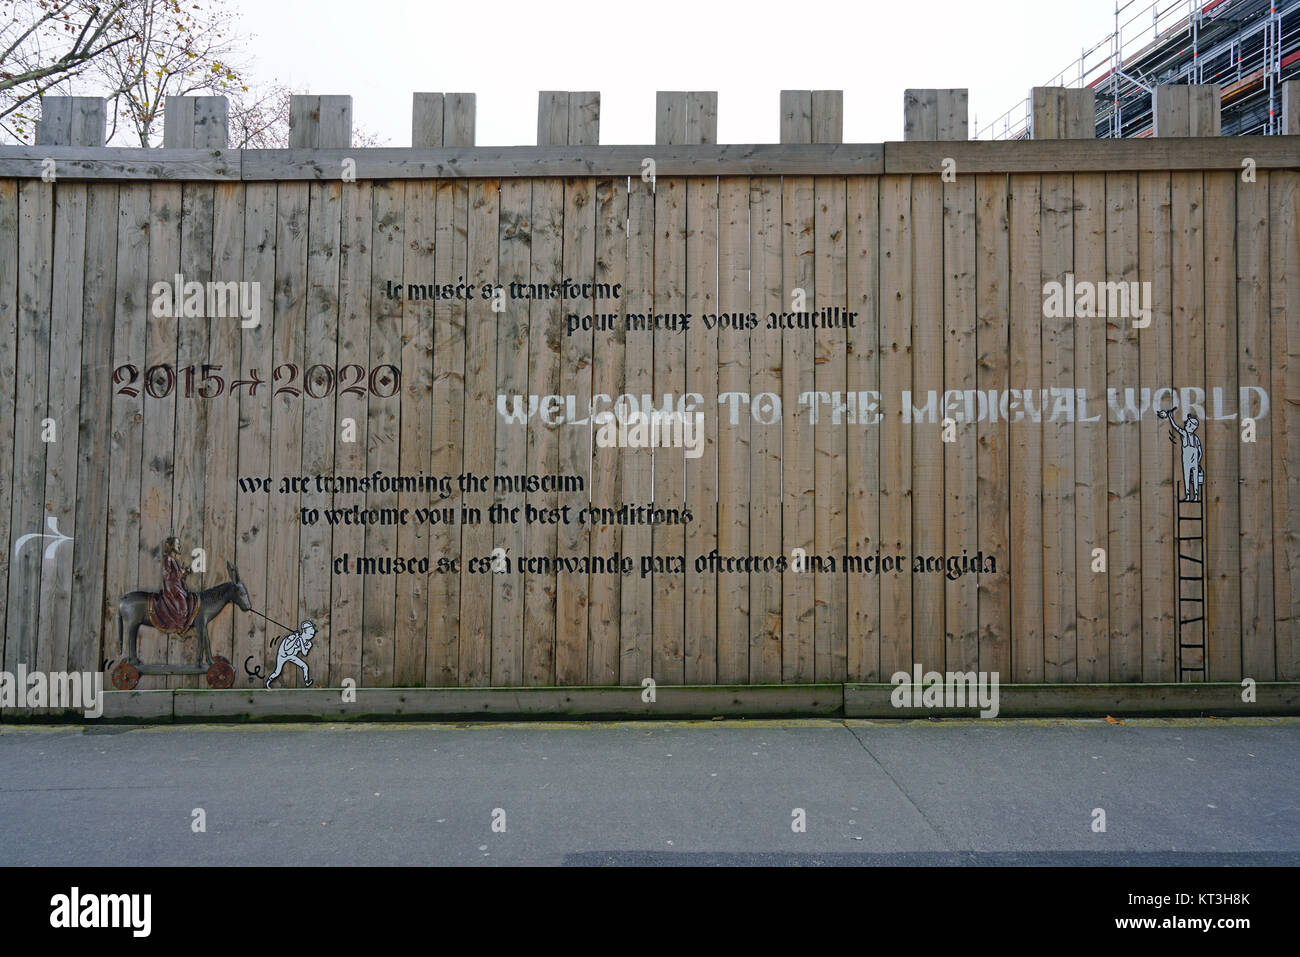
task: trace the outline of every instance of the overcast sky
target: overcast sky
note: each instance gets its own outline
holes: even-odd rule
[[[460,3],[390,0],[233,0],[242,11],[257,79],[282,81],[298,92],[353,95],[355,125],[375,133],[391,146],[411,145],[411,96],[414,91],[476,92],[478,145],[535,144],[538,90],[600,90],[602,144],[652,144],[656,90],[718,90],[718,138],[721,143],[777,143],[780,89],[843,89],[845,142],[901,140],[903,91],[909,87],[967,87],[972,119],[984,127],[1113,30],[1114,0],[895,0],[891,2],[836,2],[832,0],[641,2],[633,0],[482,0]]]

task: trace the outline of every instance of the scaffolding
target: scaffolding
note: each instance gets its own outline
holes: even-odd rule
[[[1158,0],[1135,10],[1140,0],[1115,5],[1115,30],[1042,85],[1094,89],[1097,94],[1097,138],[1150,137],[1153,133],[1152,94],[1155,85],[1217,83],[1221,91],[1221,135],[1271,135],[1281,133],[1281,82],[1300,77],[1300,0]],[[1022,139],[1030,136],[1030,102],[1029,97],[989,123],[974,122],[975,139]]]

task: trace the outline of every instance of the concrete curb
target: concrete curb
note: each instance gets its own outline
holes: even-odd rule
[[[354,701],[344,702],[342,689],[106,691],[103,717],[89,720],[79,712],[35,712],[6,709],[0,716],[5,722],[154,724],[180,722],[339,721],[429,720],[668,719],[726,717],[802,717],[909,718],[978,717],[979,707],[924,707],[924,686],[848,683],[807,685],[657,686],[654,702],[642,701],[642,687],[436,688],[356,689]],[[1159,717],[1300,715],[1300,682],[1257,682],[1254,703],[1242,702],[1243,686],[1232,682],[1183,684],[1000,685],[998,717]],[[894,707],[893,698],[897,693],[921,706]]]

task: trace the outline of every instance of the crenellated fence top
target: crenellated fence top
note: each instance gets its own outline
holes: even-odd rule
[[[968,92],[964,89],[908,89],[904,97],[904,141],[880,143],[843,143],[843,91],[785,90],[780,95],[780,142],[775,144],[718,144],[716,92],[661,92],[657,95],[655,144],[600,145],[600,94],[596,92],[541,91],[536,146],[476,146],[476,96],[470,93],[414,93],[411,147],[360,148],[352,146],[352,97],[303,95],[291,97],[288,149],[233,149],[228,146],[227,102],[224,97],[169,97],[165,108],[163,149],[105,147],[106,100],[95,97],[45,97],[35,146],[0,146],[0,177],[47,178],[52,160],[61,180],[311,181],[519,177],[940,174],[948,165],[967,173],[1240,169],[1247,156],[1259,168],[1292,168],[1300,163],[1300,147],[1291,136],[1300,135],[1300,81],[1288,81],[1283,90],[1283,136],[1219,137],[1218,89],[1214,85],[1157,87],[1154,94],[1155,138],[1095,140],[1093,90],[1044,87],[1031,90],[1031,139],[993,142],[968,140]]]

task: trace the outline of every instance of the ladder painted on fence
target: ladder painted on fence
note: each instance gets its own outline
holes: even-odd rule
[[[1206,680],[1206,656],[1205,603],[1206,591],[1204,573],[1204,487],[1199,500],[1189,502],[1183,498],[1181,483],[1175,483],[1175,508],[1177,531],[1175,540],[1176,562],[1176,601],[1177,615],[1176,648],[1177,681]]]

